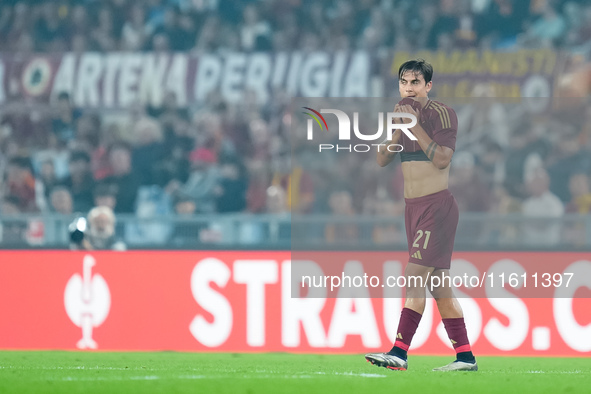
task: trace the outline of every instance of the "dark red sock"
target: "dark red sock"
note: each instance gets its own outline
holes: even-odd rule
[[[449,338],[456,352],[458,360],[462,361],[473,362],[474,359],[469,342],[465,325],[464,318],[452,318],[442,319],[445,328]]]
[[[389,354],[395,355],[406,360],[407,356],[407,352],[410,346],[413,337],[422,317],[422,314],[408,308],[403,308],[400,319],[395,343]]]

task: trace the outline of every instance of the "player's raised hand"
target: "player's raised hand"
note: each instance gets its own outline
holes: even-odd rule
[[[408,120],[410,123],[410,119],[400,118],[401,117],[397,117],[393,119],[396,124],[400,124],[409,123],[405,121]],[[406,112],[403,110],[403,106],[396,104],[394,110],[395,113],[401,113]]]
[[[416,118],[418,124],[420,121],[420,117],[421,111],[419,110],[415,110],[412,106],[408,105],[403,105],[401,106],[402,112],[403,112],[414,115]],[[403,123],[410,123],[412,119],[406,118],[407,121]]]

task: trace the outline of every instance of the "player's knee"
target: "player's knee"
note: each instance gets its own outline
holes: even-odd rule
[[[436,303],[439,306],[443,306],[452,305],[453,303],[453,299],[448,297],[436,297],[434,296]]]
[[[405,308],[408,308],[418,312],[421,313],[424,311],[426,300],[424,297],[408,297],[407,295],[407,297],[404,304]]]
[[[427,267],[412,263],[409,262],[406,267],[405,270],[405,275],[408,276],[417,276],[424,277],[428,275],[433,269],[434,268],[428,267]]]
[[[454,310],[458,309],[461,310],[460,304],[458,303],[456,299],[452,296],[453,297],[443,297],[435,298],[436,303],[439,310]]]

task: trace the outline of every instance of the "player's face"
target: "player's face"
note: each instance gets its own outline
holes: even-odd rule
[[[425,83],[424,76],[420,73],[409,71],[405,71],[399,81],[399,91],[402,98],[409,97],[428,97],[428,93],[431,89],[432,85],[432,81]]]

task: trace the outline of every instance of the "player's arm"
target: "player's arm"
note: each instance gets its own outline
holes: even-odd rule
[[[444,169],[450,164],[454,151],[448,147],[438,145],[435,141],[431,139],[421,126],[417,125],[411,129],[412,133],[417,137],[419,145],[431,162],[439,169]]]
[[[378,148],[377,156],[376,160],[380,167],[384,167],[391,163],[394,159],[396,155],[396,152],[391,152],[387,149],[389,145],[397,144],[401,137],[401,130],[398,129],[393,132],[391,140],[386,139],[380,143],[380,145]],[[400,106],[396,104],[394,112],[401,112]],[[397,119],[397,122],[404,123],[404,119]]]
[[[418,121],[414,127],[410,129],[423,151],[432,163],[439,169],[444,169],[448,167],[451,161],[454,151],[457,128],[457,118],[453,111],[444,114],[438,111],[441,117],[436,120],[436,129],[433,134],[433,139],[428,135]],[[420,114],[414,111],[412,107],[405,105],[403,110],[414,115],[419,119]]]

